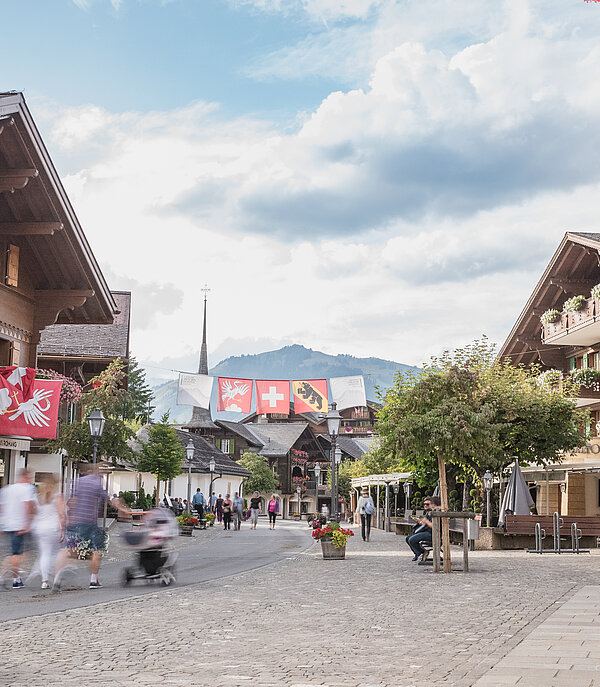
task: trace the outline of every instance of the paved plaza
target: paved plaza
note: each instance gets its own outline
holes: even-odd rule
[[[534,555],[521,552],[473,552],[471,574],[434,575],[430,568],[416,567],[401,537],[377,531],[366,545],[358,536],[350,540],[346,561],[324,561],[316,545],[271,564],[224,578],[91,606],[4,622],[0,627],[0,641],[4,649],[0,684],[34,687],[45,685],[115,685],[132,686],[205,684],[227,686],[429,687],[439,685],[490,687],[509,685],[549,687],[600,685],[600,620],[599,555]],[[266,536],[283,537],[287,528],[306,528],[306,546],[311,545],[306,524],[287,522],[281,530],[269,532],[261,521],[258,532],[241,531],[238,544],[255,536],[258,548]],[[207,556],[225,546],[236,547],[236,539],[220,535],[205,543]]]

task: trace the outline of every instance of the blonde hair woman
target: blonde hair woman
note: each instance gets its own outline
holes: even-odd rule
[[[64,537],[66,522],[66,516],[64,500],[58,489],[58,478],[53,474],[49,473],[44,476],[38,488],[38,505],[36,514],[33,521],[32,528],[38,546],[38,559],[35,567],[39,569],[42,580],[41,588],[46,589],[50,587],[48,582],[50,571],[54,569],[54,565],[60,542]]]

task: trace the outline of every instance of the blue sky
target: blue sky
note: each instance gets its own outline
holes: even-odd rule
[[[415,365],[449,347],[460,346],[484,334],[501,344],[566,230],[599,231],[600,206],[600,94],[596,78],[600,70],[600,4],[578,0],[306,0],[23,0],[2,6],[3,38],[0,48],[0,89],[22,89],[93,249],[112,287],[133,292],[132,348],[138,359],[156,369],[194,370],[201,335],[200,288],[209,283],[209,356],[211,366],[227,355],[259,352],[295,342],[325,352],[379,357]]]

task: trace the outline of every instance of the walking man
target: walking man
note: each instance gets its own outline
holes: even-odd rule
[[[98,515],[101,502],[108,501],[121,513],[130,515],[131,511],[125,507],[118,499],[111,499],[102,485],[102,477],[91,464],[82,464],[81,469],[81,475],[75,483],[73,499],[69,503],[67,534],[65,538],[65,546],[58,556],[56,566],[55,587],[60,588],[60,581],[61,573],[69,557],[69,539],[86,540],[90,542],[92,551],[90,566],[90,589],[97,589],[103,587],[98,579],[98,574],[101,563],[105,540],[105,533],[98,525]]]
[[[194,495],[192,499],[192,507],[196,510],[199,519],[202,519],[204,515],[204,497],[202,493],[200,488],[197,488],[197,492]]]
[[[3,565],[2,575],[5,573],[5,567],[11,567],[13,581],[12,585],[15,590],[25,587],[19,573],[20,564],[25,544],[26,535],[30,530],[32,522],[36,509],[36,498],[35,489],[32,484],[32,475],[27,469],[21,469],[18,474],[18,481],[4,487],[0,493],[0,515],[2,516],[3,530],[10,535],[11,555],[8,565]]]
[[[234,527],[235,531],[240,530],[243,516],[244,504],[244,500],[240,497],[238,492],[235,492],[233,502],[233,507]]]

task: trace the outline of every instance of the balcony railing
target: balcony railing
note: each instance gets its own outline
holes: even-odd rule
[[[600,300],[593,298],[588,298],[582,308],[575,312],[564,312],[560,314],[560,319],[553,323],[543,324],[542,339],[545,343],[554,342],[566,345],[591,345],[600,341]]]

